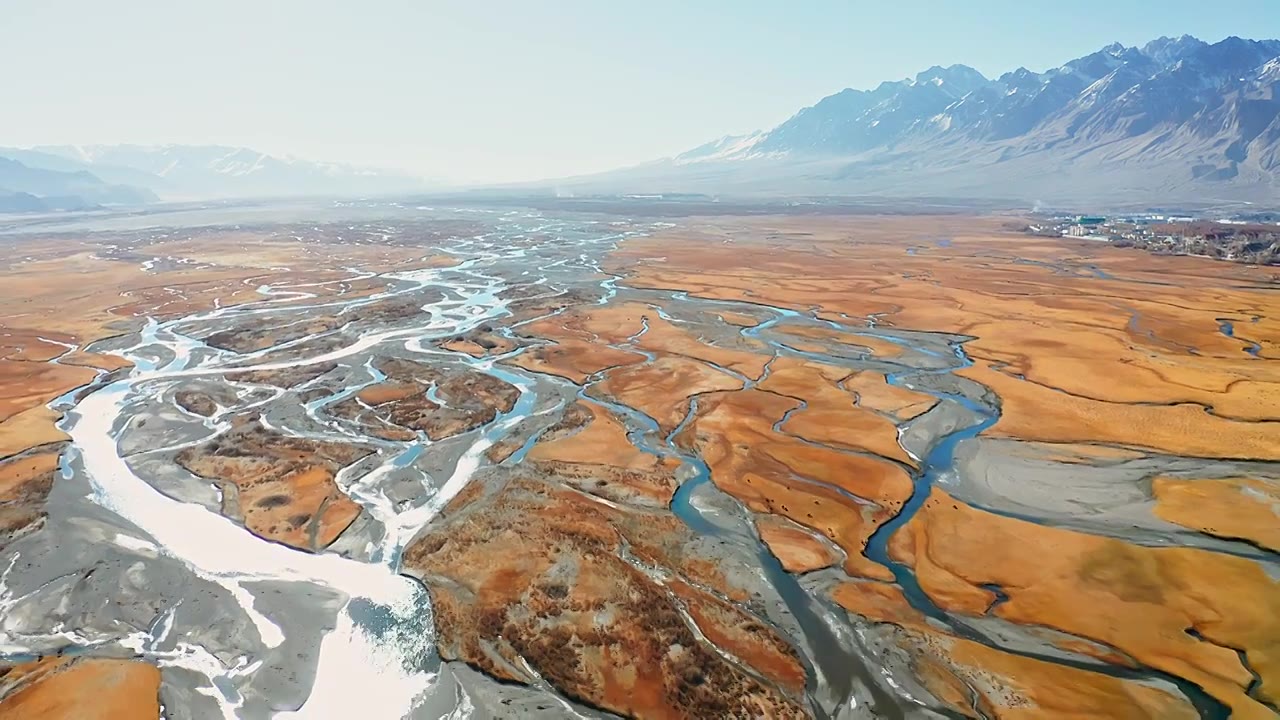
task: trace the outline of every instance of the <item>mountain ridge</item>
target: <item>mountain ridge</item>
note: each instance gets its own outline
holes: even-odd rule
[[[119,144],[115,145],[49,145],[26,148],[0,148],[0,157],[20,162],[34,170],[70,173],[83,172],[98,176],[111,183],[134,188],[151,199],[180,200],[334,195],[347,196],[373,195],[420,191],[426,186],[423,179],[399,172],[271,155],[245,147],[212,144],[202,145],[172,144]]]
[[[1120,195],[1139,201],[1212,198],[1276,201],[1280,187],[1280,41],[1230,37],[1213,44],[1186,36],[1157,38],[1138,48],[1115,43],[1039,73],[1021,67],[992,79],[965,64],[935,65],[910,78],[884,82],[869,91],[846,88],[818,100],[773,128],[737,136],[725,136],[664,160],[579,180],[583,186],[611,186],[636,191],[708,191],[748,193],[934,195],[1099,201]]]
[[[17,159],[0,155],[0,212],[38,212],[54,210],[78,210],[91,209],[103,204],[129,205],[142,204],[156,200],[156,196],[148,191],[128,185],[111,183],[84,169],[54,169],[31,166]]]

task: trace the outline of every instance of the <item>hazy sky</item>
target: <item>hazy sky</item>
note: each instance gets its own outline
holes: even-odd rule
[[[1040,71],[1110,43],[1138,44],[1160,35],[1193,34],[1212,42],[1229,35],[1280,38],[1280,0],[1073,0],[1051,3],[1024,0],[850,1],[574,0],[483,1],[335,0],[0,0],[0,146],[57,143],[210,143],[244,145],[268,152],[400,168],[457,181],[531,179],[613,168],[670,155],[724,134],[764,128],[843,87],[866,88],[938,64],[965,63],[993,76],[1021,65]]]

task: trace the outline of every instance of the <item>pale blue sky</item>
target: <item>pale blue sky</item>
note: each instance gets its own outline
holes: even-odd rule
[[[772,126],[802,107],[844,87],[868,87],[938,64],[965,63],[993,76],[1021,65],[1041,71],[1115,41],[1137,45],[1157,36],[1189,33],[1214,42],[1226,36],[1280,37],[1280,0],[1070,0],[1058,3],[1021,0],[818,2],[556,0],[444,2],[400,0],[212,0],[202,3],[179,0],[0,0],[0,145],[119,142],[235,144],[311,158],[389,166],[459,181],[531,179],[607,169],[673,154],[721,135]]]

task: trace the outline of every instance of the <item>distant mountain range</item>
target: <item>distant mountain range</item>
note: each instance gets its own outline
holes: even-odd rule
[[[175,200],[323,195],[354,196],[421,191],[425,187],[422,179],[387,171],[277,157],[244,148],[217,146],[166,145],[158,146],[122,145],[96,145],[92,146],[47,146],[23,149],[0,147],[0,212],[22,212],[89,208],[101,205],[134,205],[162,199]]]
[[[154,201],[157,197],[147,190],[127,185],[108,183],[92,173],[81,169],[51,169],[47,167],[31,166],[18,160],[0,155],[0,212],[37,212],[55,210],[80,210],[108,204],[121,204],[132,205]]]
[[[801,110],[774,128],[745,135],[724,137],[670,158],[612,172],[557,181],[558,188],[572,192],[637,193],[716,193],[730,195],[937,197],[1085,205],[1256,203],[1280,207],[1280,41],[1231,38],[1212,44],[1185,36],[1157,39],[1139,48],[1115,44],[1041,73],[1020,68],[991,80],[967,65],[934,66],[909,79],[885,82],[871,90],[845,89]],[[166,200],[320,195],[355,196],[418,192],[427,189],[421,179],[386,171],[276,157],[242,147],[102,145],[0,149],[0,212],[71,209]]]
[[[568,180],[562,186],[633,192],[716,192],[836,195],[944,196],[1078,202],[1200,202],[1253,201],[1280,204],[1280,41],[1231,38],[1212,44],[1185,36],[1155,40],[1142,47],[1113,45],[1039,74],[1022,67],[992,80],[964,64],[930,68],[911,78],[883,83],[873,90],[845,89],[803,109],[775,128],[746,135],[721,138],[666,160],[596,176]]]

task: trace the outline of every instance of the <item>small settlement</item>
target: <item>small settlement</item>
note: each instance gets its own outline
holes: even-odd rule
[[[1140,214],[1111,217],[1097,216],[1050,216],[1038,218],[1027,226],[1027,231],[1035,235],[1069,237],[1108,242],[1119,247],[1136,247],[1153,253],[1200,256],[1229,261],[1261,265],[1280,265],[1280,218],[1272,214],[1212,219],[1187,215]]]

